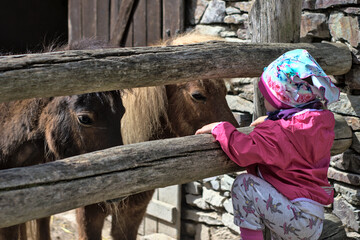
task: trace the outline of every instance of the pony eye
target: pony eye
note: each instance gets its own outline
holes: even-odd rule
[[[199,92],[195,92],[191,94],[192,98],[198,101],[200,101],[204,102],[208,99],[206,97]]]
[[[79,122],[82,124],[87,125],[91,125],[93,122],[93,120],[87,115],[78,115],[77,117]]]

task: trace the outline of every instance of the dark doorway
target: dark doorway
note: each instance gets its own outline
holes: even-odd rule
[[[42,51],[44,47],[54,43],[61,44],[66,44],[68,40],[68,0],[13,0],[11,1],[3,1],[0,5],[0,53],[9,53],[14,54],[18,53],[35,52]]]

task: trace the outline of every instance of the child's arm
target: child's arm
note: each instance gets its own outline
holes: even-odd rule
[[[249,135],[239,132],[234,126],[227,122],[221,122],[213,127],[212,134],[220,144],[223,150],[231,160],[243,167],[258,163],[272,165],[276,165],[281,168],[286,162],[279,161],[284,155],[280,143],[287,145],[287,140],[285,135],[281,134],[281,129],[276,125],[262,126],[261,129],[256,128]]]

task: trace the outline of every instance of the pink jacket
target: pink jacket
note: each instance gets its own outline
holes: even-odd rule
[[[330,159],[330,150],[332,146],[334,138],[334,128],[335,122],[333,114],[327,110],[305,110],[298,113],[288,120],[281,119],[276,121],[267,120],[256,126],[254,130],[248,135],[238,132],[234,126],[227,122],[223,122],[214,127],[212,133],[230,159],[242,167],[246,167],[248,172],[257,175],[257,167],[264,179],[290,200],[296,201],[305,198],[313,200],[321,204],[326,205],[333,202],[333,191],[327,179],[327,175]]]

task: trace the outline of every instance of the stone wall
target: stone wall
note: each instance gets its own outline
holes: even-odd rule
[[[353,53],[353,66],[350,72],[342,76],[331,76],[334,82],[341,90],[340,101],[329,106],[330,110],[344,116],[353,131],[353,143],[349,149],[342,154],[332,157],[329,172],[329,179],[336,191],[334,202],[328,209],[338,216],[346,227],[348,236],[354,239],[360,239],[360,60],[359,46],[360,40],[359,24],[360,16],[360,0],[303,0],[301,30],[301,42],[315,42],[328,41],[345,43]],[[182,239],[239,239],[239,229],[233,223],[233,213],[230,194],[230,189],[235,177],[238,173],[233,173],[186,184],[183,188],[182,227]],[[188,31],[194,29],[199,32],[223,37],[230,41],[249,41],[248,24],[248,15],[253,1],[219,0],[188,0],[186,11]],[[252,78],[242,78],[240,79],[232,79],[227,83],[228,91],[227,99],[230,107],[236,116],[241,126],[247,126],[251,122],[253,110],[253,91]]]

